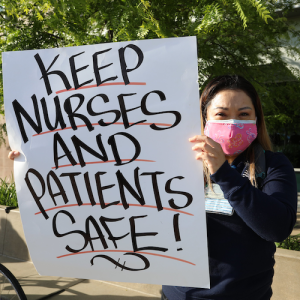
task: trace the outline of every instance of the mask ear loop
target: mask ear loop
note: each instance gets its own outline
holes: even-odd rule
[[[205,132],[205,128],[207,125],[207,119],[203,120],[203,128],[201,128],[201,134],[204,135],[205,135],[204,130]]]

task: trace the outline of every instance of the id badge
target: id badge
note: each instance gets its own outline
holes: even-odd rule
[[[230,216],[233,215],[234,210],[227,199],[224,198],[224,194],[221,189],[219,185],[215,184],[212,184],[213,188],[213,192],[208,186],[206,187],[205,188],[205,208],[206,212],[210,213],[214,213],[226,215]]]

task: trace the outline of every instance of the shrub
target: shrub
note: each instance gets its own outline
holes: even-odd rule
[[[0,205],[11,206],[18,206],[16,191],[14,182],[12,183],[7,182],[4,178],[4,180],[0,178]]]
[[[300,149],[300,145],[293,144],[289,144],[285,146],[276,146],[274,147],[274,151],[282,152],[288,158],[292,164],[294,168],[300,168],[300,154],[299,156]]]
[[[293,250],[300,251],[300,234],[297,235],[291,236],[290,236],[286,239],[283,241],[279,243],[275,243],[278,248]]]

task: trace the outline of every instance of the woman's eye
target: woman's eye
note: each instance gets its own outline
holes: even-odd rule
[[[240,116],[249,116],[249,114],[245,112],[240,114],[242,115]]]
[[[220,112],[220,113],[215,114],[218,116],[225,116],[225,114]]]

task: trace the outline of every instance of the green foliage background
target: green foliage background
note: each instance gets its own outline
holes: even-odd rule
[[[278,1],[250,0],[187,0],[183,1],[167,0],[20,0],[0,0],[0,52],[83,45],[122,41],[188,36],[197,36],[199,65],[199,88],[203,87],[206,81],[217,75],[228,73],[239,73],[252,82],[261,96],[270,133],[280,133],[283,140],[278,146],[280,151],[287,146],[287,136],[300,131],[300,103],[299,94],[300,90],[298,69],[291,69],[282,58],[282,48],[293,59],[298,60],[300,52],[299,41],[299,32],[287,18],[293,7],[299,2],[291,0]],[[3,93],[2,78],[0,78],[0,105],[3,113]],[[0,77],[2,77],[2,69],[0,65]]]
[[[4,180],[0,178],[0,205],[15,207],[17,207],[18,206],[17,197],[15,186],[15,183],[11,179],[12,183],[8,180],[4,179]]]
[[[300,251],[300,234],[296,235],[290,236],[288,238],[283,241],[279,243],[275,243],[278,248],[287,249],[289,250]]]

